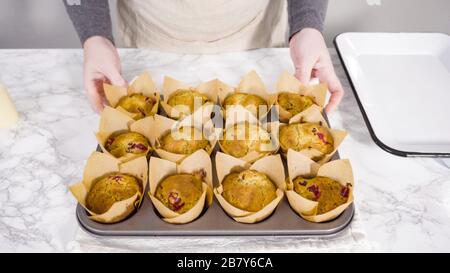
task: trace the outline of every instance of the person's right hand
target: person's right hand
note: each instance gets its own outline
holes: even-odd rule
[[[84,83],[85,89],[93,110],[99,113],[103,110],[106,101],[104,96],[103,87],[104,82],[119,86],[126,86],[127,84],[121,74],[121,65],[118,53],[111,41],[101,36],[94,36],[87,39],[84,44]]]

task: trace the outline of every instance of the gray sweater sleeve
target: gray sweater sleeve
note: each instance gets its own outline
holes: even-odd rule
[[[63,0],[68,14],[74,25],[82,44],[90,37],[95,36],[103,36],[113,42],[112,27],[110,14],[108,0]],[[291,37],[300,30],[307,27],[316,29],[322,31],[328,3],[328,0],[288,0],[289,37]]]
[[[108,0],[63,0],[65,6],[68,14],[78,34],[82,45],[89,37],[96,36],[102,36],[114,43],[112,32],[112,26]]]
[[[323,24],[325,17],[327,9],[328,4],[328,0],[288,0],[288,7],[289,33],[289,38],[304,28],[313,28],[322,31],[323,29]]]

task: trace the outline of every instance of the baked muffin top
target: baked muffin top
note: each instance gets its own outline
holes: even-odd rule
[[[234,93],[229,95],[224,99],[223,105],[226,111],[230,106],[239,105],[240,105],[249,111],[255,116],[258,117],[258,116],[260,112],[260,106],[263,106],[267,108],[267,104],[265,100],[259,96],[253,94],[243,93]]]
[[[293,123],[285,126],[281,126],[279,134],[280,144],[282,150],[285,154],[288,150],[290,148],[296,151],[300,151],[304,149],[315,149],[319,151],[324,154],[328,154],[332,152],[334,148],[334,141],[332,136],[330,132],[327,127],[323,126],[313,123]]]
[[[174,132],[170,131],[163,135],[160,139],[161,148],[166,151],[178,154],[191,154],[196,151],[200,149],[208,150],[210,148],[210,144],[208,140],[204,136],[203,132],[197,128],[188,126],[183,126],[185,127],[181,127]]]
[[[159,183],[155,192],[155,197],[165,205],[169,209],[180,214],[184,213],[191,209],[197,203],[200,198],[202,194],[202,182],[201,178],[197,175],[187,174],[175,174],[177,175],[172,175],[165,178]]]
[[[309,107],[314,104],[314,98],[312,97],[289,92],[282,92],[278,94],[277,101],[279,106],[290,113],[293,117],[294,116],[299,113],[300,113]]]
[[[277,189],[275,185],[268,176],[260,172],[253,170],[246,170],[241,172],[234,172],[227,175],[222,182],[223,191],[222,195],[225,200],[233,206],[246,211],[252,212],[256,212],[262,209],[276,198],[276,191]]]
[[[125,200],[134,196],[137,192],[142,193],[142,182],[137,178],[129,174],[125,174],[118,172],[114,172],[105,175],[94,180],[85,200],[87,209],[97,214],[102,214],[108,211],[114,203]]]
[[[181,89],[174,92],[167,100],[167,104],[181,112],[185,115],[188,115],[192,113],[196,110],[195,107],[199,107],[204,104],[211,101],[207,96],[198,92],[199,91],[185,89]],[[197,102],[200,105],[196,105]]]
[[[252,151],[261,152],[261,153],[270,152],[269,148],[271,147],[271,138],[270,134],[258,125],[247,122],[235,124],[224,131],[223,136],[220,142],[223,152],[238,158],[243,157]]]
[[[107,139],[105,143],[105,149],[115,157],[119,158],[129,153],[138,155],[140,154],[145,155],[152,150],[151,146],[149,142],[146,137],[139,133],[128,131],[123,132],[117,132],[110,135]]]
[[[318,176],[313,178],[309,179],[298,177],[293,180],[294,191],[306,199],[318,202],[317,214],[322,214],[332,210],[343,204],[347,202],[349,196],[349,192],[351,185],[347,184],[345,187],[338,182],[332,179],[327,177]]]
[[[135,93],[122,97],[119,101],[117,105],[123,108],[129,112],[135,114],[133,118],[136,120],[152,115],[152,109],[155,103],[155,101],[151,98],[141,94]]]

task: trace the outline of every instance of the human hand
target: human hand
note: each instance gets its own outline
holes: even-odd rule
[[[111,42],[110,40],[100,36],[94,36],[87,39],[84,44],[84,84],[87,95],[93,109],[95,111],[99,113],[103,110],[105,103],[105,98],[103,90],[103,83],[105,82],[119,86],[126,86],[127,84],[121,74],[121,65],[119,56],[117,50]]]
[[[291,56],[295,69],[295,77],[299,79],[302,83],[306,84],[310,81],[311,77],[318,77],[321,82],[325,82],[328,86],[331,96],[329,101],[325,108],[326,113],[329,113],[335,109],[340,102],[344,94],[344,91],[340,82],[335,73],[334,69],[326,44],[322,35],[318,30],[311,28],[305,28],[293,35],[289,43]]]

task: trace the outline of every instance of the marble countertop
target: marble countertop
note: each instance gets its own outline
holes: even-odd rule
[[[79,180],[86,160],[97,144],[93,133],[97,127],[99,117],[91,110],[82,88],[82,50],[12,50],[0,50],[0,81],[7,86],[21,116],[21,120],[14,129],[0,131],[0,252],[11,251],[72,251],[73,243],[81,232],[75,217],[76,202],[68,190],[68,185]],[[371,251],[450,251],[450,159],[412,158],[397,157],[382,150],[372,141],[343,70],[334,50],[331,50],[336,70],[346,90],[346,94],[338,110],[329,117],[332,127],[346,129],[350,134],[340,149],[340,156],[351,160],[356,178],[355,203],[358,213],[352,227],[362,231]],[[126,78],[131,79],[145,70],[150,72],[160,85],[164,75],[194,83],[216,77],[233,84],[238,82],[240,76],[254,68],[271,87],[283,69],[293,70],[287,49],[264,49],[245,52],[205,56],[180,55],[132,49],[121,49],[120,53]],[[85,233],[87,239],[77,241],[75,245],[82,250],[94,249],[86,244],[108,245],[104,250],[109,251],[129,245],[131,250],[152,251],[163,251],[176,245],[178,251],[300,251],[312,243],[308,240],[292,238],[284,241],[276,237],[218,238],[214,237],[186,238],[161,238],[131,239],[91,238]],[[314,249],[326,251],[355,251],[355,232],[335,243],[336,239],[325,239]],[[138,240],[146,240],[152,246],[148,248],[136,248]]]

